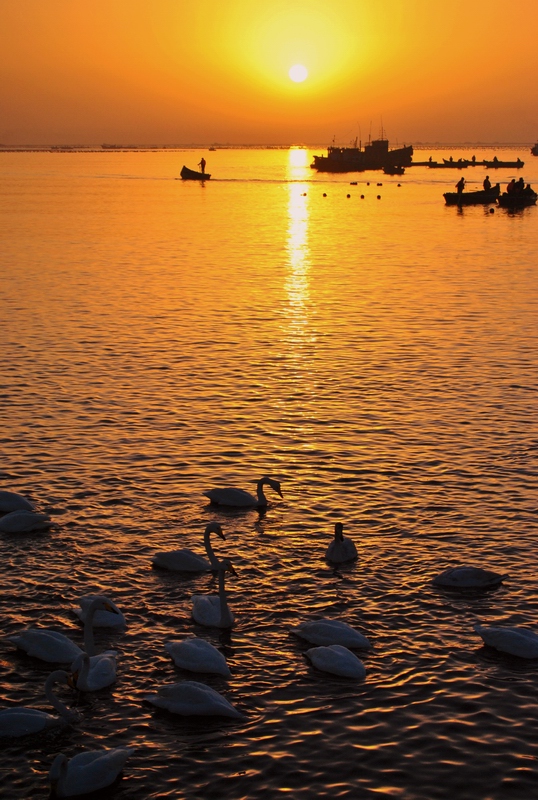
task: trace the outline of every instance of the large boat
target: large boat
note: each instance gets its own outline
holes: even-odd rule
[[[180,173],[181,179],[186,180],[200,180],[202,181],[211,179],[211,174],[203,172],[198,172],[190,169],[185,166],[183,166]]]
[[[310,167],[319,171],[335,173],[350,172],[409,166],[412,160],[413,146],[406,146],[389,151],[389,143],[387,139],[381,138],[368,142],[363,149],[355,140],[355,147],[339,147],[332,145],[328,147],[327,154],[322,156],[314,155],[314,160]]]
[[[497,184],[488,190],[482,190],[466,192],[448,192],[443,195],[447,205],[454,205],[489,204],[495,203],[500,194],[500,184]]]

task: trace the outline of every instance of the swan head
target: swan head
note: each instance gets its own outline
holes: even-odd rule
[[[344,529],[343,523],[339,522],[335,523],[335,533],[334,537],[336,541],[343,541],[343,527]]]
[[[76,688],[80,674],[84,667],[90,663],[90,658],[87,652],[83,652],[78,655],[71,665],[71,673],[67,677],[67,682],[72,688]]]
[[[206,533],[209,534],[213,533],[223,540],[225,540],[225,536],[219,523],[215,521],[211,521],[206,527]]]
[[[237,573],[233,566],[232,562],[228,559],[225,559],[219,563],[219,571],[227,572],[233,575],[233,576],[237,577]]]
[[[281,486],[280,482],[265,475],[260,481],[261,485],[267,485],[271,487],[282,499],[283,495],[281,490]]]

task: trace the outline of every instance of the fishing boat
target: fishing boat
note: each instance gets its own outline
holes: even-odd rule
[[[483,165],[487,168],[513,168],[518,169],[524,167],[524,162],[519,158],[515,161],[500,161],[495,157],[491,160],[484,160]]]
[[[455,205],[490,204],[494,204],[500,195],[500,184],[497,184],[488,190],[482,190],[467,192],[448,192],[443,195],[447,205]]]
[[[413,149],[412,145],[390,150],[388,139],[380,138],[367,143],[363,149],[356,139],[353,147],[338,147],[334,145],[328,147],[326,155],[315,155],[311,168],[324,172],[338,173],[371,170],[380,170],[386,167],[404,167],[411,164]]]
[[[536,204],[538,196],[534,190],[525,188],[523,191],[515,192],[505,192],[498,197],[497,202],[500,207],[512,209],[522,208]]]
[[[395,166],[387,166],[383,167],[384,174],[391,175],[403,175],[405,172],[405,168],[402,166],[393,165]]]
[[[204,173],[196,171],[190,169],[183,165],[180,174],[181,179],[186,180],[209,180],[212,176],[208,173]]]
[[[531,154],[535,156],[538,156],[538,141],[531,149]]]

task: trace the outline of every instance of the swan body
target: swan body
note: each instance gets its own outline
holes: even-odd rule
[[[263,489],[264,485],[268,485],[283,498],[280,483],[270,477],[264,476],[257,482],[257,492],[256,496],[244,490],[235,488],[215,488],[203,493],[211,502],[226,506],[246,508],[250,507],[265,508],[268,502],[265,496]]]
[[[42,514],[29,510],[21,510],[13,510],[0,518],[0,532],[7,533],[22,533],[47,529],[51,527],[53,523],[46,514]]]
[[[487,588],[500,585],[508,576],[507,574],[502,574],[476,567],[470,566],[457,566],[448,568],[434,578],[433,585],[449,588]]]
[[[336,563],[343,563],[357,558],[357,552],[356,547],[353,541],[343,536],[343,524],[338,521],[335,525],[335,532],[334,539],[330,544],[326,552],[326,559]]]
[[[313,644],[328,646],[335,644],[341,645],[345,647],[362,648],[370,648],[371,644],[365,636],[345,622],[323,618],[315,621],[301,623],[290,630],[300,637]]]
[[[114,651],[110,651],[99,655],[91,657],[86,653],[82,652],[75,660],[71,666],[74,681],[77,689],[84,692],[97,691],[110,685],[116,681],[116,660]]]
[[[219,591],[218,595],[196,595],[192,596],[192,616],[197,623],[208,627],[228,628],[233,626],[234,622],[234,616],[228,607],[227,598],[225,590],[225,573],[229,572],[234,575],[237,575],[230,561],[226,559],[222,563],[220,561],[218,574],[219,578]]]
[[[218,674],[226,678],[231,678],[231,673],[223,655],[219,650],[208,642],[197,637],[192,637],[179,642],[167,642],[164,646],[176,665],[185,670],[193,672],[210,673]]]
[[[82,654],[83,650],[65,635],[52,630],[35,628],[23,631],[19,634],[9,635],[7,639],[29,655],[50,663],[72,663],[78,656]],[[108,601],[97,598],[90,604],[84,625],[84,644],[86,652],[91,656],[95,655],[95,648],[93,634],[93,617],[97,610],[113,610]]]
[[[92,793],[109,786],[117,779],[130,755],[135,752],[132,748],[115,748],[108,750],[86,751],[78,754],[69,760],[64,754],[57,755],[50,768],[49,775],[53,796],[60,798],[70,797]]]
[[[85,622],[87,615],[92,603],[96,600],[100,600],[104,603],[108,603],[112,610],[99,609],[94,613],[93,622],[93,627],[114,628],[126,627],[126,620],[124,615],[113,601],[104,595],[85,595],[80,598],[80,608],[73,610],[82,622]]]
[[[498,650],[521,658],[533,659],[538,657],[538,634],[528,629],[517,627],[503,627],[475,625],[474,629],[482,639],[485,644]]]
[[[165,551],[157,552],[151,561],[155,566],[175,571],[187,571],[191,572],[208,571],[218,569],[219,562],[215,555],[211,545],[210,538],[211,533],[214,533],[222,539],[226,540],[221,527],[217,522],[210,522],[206,527],[204,534],[204,542],[208,560],[186,548],[172,551]]]
[[[7,708],[0,711],[0,737],[19,737],[30,734],[37,733],[50,728],[64,726],[77,719],[77,715],[66,707],[56,696],[53,691],[53,685],[60,681],[68,682],[70,677],[65,670],[56,670],[49,675],[45,684],[45,695],[50,703],[58,712],[60,716],[55,716],[37,709],[25,707],[17,707]]]
[[[157,707],[168,710],[172,713],[184,716],[223,716],[235,718],[243,718],[243,714],[225,699],[221,694],[204,684],[194,681],[184,681],[179,683],[167,685],[159,688],[157,694],[146,696],[146,700]]]
[[[343,677],[359,679],[364,679],[366,672],[364,666],[361,660],[347,648],[337,644],[326,646],[321,646],[310,649],[306,651],[306,655],[317,669]]]
[[[18,510],[23,510],[34,511],[34,507],[32,503],[20,494],[13,492],[2,490],[4,491],[0,491],[0,513],[4,514]]]

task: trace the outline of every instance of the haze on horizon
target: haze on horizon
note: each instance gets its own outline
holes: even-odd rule
[[[511,7],[501,0],[411,0],[220,0],[0,0],[2,23],[0,30],[0,143],[5,144],[191,143],[268,144],[341,142],[378,135],[382,124],[391,142],[529,142],[538,140],[538,105],[536,96],[538,0],[523,0]],[[299,83],[290,80],[288,71],[294,63],[306,66],[309,78]]]

